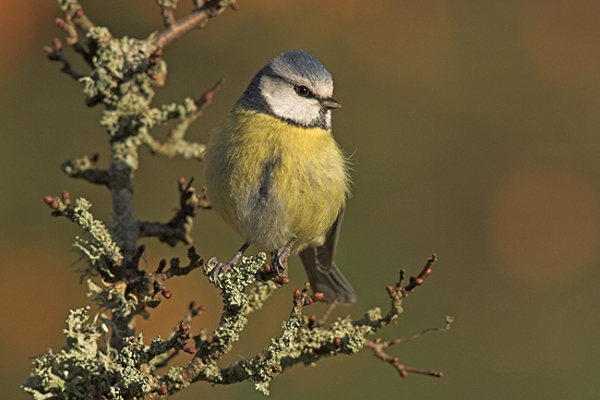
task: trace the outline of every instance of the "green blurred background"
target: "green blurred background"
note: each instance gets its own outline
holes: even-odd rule
[[[600,215],[600,3],[591,0],[463,1],[323,1],[241,0],[239,12],[227,11],[204,30],[191,32],[164,51],[169,70],[166,86],[158,90],[156,104],[199,95],[222,76],[228,80],[203,118],[190,129],[189,139],[204,142],[256,72],[277,53],[294,48],[313,52],[333,74],[336,84],[335,96],[344,106],[334,114],[334,134],[353,159],[354,194],[347,210],[337,260],[360,296],[357,305],[336,310],[337,315],[360,316],[368,307],[388,305],[385,286],[394,283],[400,267],[416,274],[433,250],[440,256],[433,275],[406,303],[398,325],[382,332],[385,338],[409,336],[425,328],[444,325],[444,315],[455,315],[456,323],[448,334],[431,334],[389,350],[406,365],[444,371],[443,379],[412,375],[405,379],[366,351],[356,356],[323,360],[313,369],[297,365],[272,383],[272,398],[301,399],[353,398],[488,399],[591,399],[600,396],[597,382],[600,371],[599,267]],[[69,310],[90,303],[75,271],[78,257],[70,246],[79,230],[65,219],[52,219],[41,198],[69,189],[73,197],[88,197],[98,217],[108,217],[111,204],[106,189],[66,178],[58,168],[63,160],[99,152],[101,168],[107,165],[107,137],[98,124],[102,109],[84,107],[81,85],[59,71],[60,65],[46,61],[41,47],[63,33],[52,23],[60,14],[54,2],[1,0],[3,51],[0,60],[0,121],[5,142],[0,148],[0,250],[2,255],[0,349],[2,398],[26,399],[17,386],[29,376],[30,357],[64,345],[62,330]],[[167,220],[177,204],[176,178],[195,176],[198,188],[204,176],[199,162],[154,158],[144,149],[135,183],[138,217],[150,220]],[[209,310],[192,325],[214,327],[220,313],[217,293],[198,273],[169,282],[174,295],[138,325],[148,340],[159,333],[164,336],[183,314],[187,302],[193,298]],[[152,0],[82,1],[86,13],[98,24],[108,25],[115,36],[144,37],[162,25],[158,8]],[[280,331],[280,322],[289,314],[290,293],[306,279],[297,260],[291,261],[291,284],[277,292],[266,308],[255,315],[227,361],[252,356]],[[227,258],[242,242],[210,212],[200,212],[195,221],[194,243],[201,255]],[[215,388],[199,383],[172,398],[263,399],[250,383]],[[153,269],[162,257],[184,256],[185,247],[171,249],[147,239],[146,264]],[[67,53],[80,71],[87,71],[75,54]],[[191,7],[184,1],[177,14],[184,15]],[[322,313],[325,306],[318,304],[310,312]],[[167,127],[154,132],[164,138]]]

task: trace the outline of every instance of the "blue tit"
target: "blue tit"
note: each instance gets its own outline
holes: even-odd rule
[[[348,161],[332,136],[331,125],[331,111],[341,106],[333,97],[333,78],[325,67],[313,56],[305,52],[293,50],[279,55],[257,73],[234,107],[213,134],[205,155],[205,166],[207,195],[217,213],[246,241],[228,264],[221,264],[222,268],[231,268],[237,263],[245,250],[252,244],[271,252],[273,266],[277,273],[276,283],[285,283],[287,279],[287,257],[291,254],[299,253],[313,290],[324,293],[324,301],[350,304],[356,301],[355,292],[333,261],[349,188]]]

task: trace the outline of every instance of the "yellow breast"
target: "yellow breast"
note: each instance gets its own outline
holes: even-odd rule
[[[238,108],[229,113],[214,134],[206,152],[205,165],[208,195],[216,211],[246,240],[267,250],[273,250],[294,241],[293,250],[298,251],[321,238],[334,221],[339,211],[344,205],[348,190],[347,162],[330,131],[319,128],[305,128],[293,125],[269,115]]]

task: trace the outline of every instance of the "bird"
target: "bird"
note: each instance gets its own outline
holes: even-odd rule
[[[323,293],[323,301],[328,303],[351,304],[356,301],[355,291],[333,261],[347,199],[350,193],[349,161],[332,135],[332,122],[331,111],[342,106],[333,97],[333,79],[331,73],[311,54],[297,49],[279,54],[256,74],[233,108],[214,131],[208,143],[204,158],[207,196],[219,216],[245,240],[238,252],[225,264],[220,263],[216,271],[223,271],[234,267],[250,244],[271,252],[272,265],[277,274],[274,282],[280,286],[287,282],[287,257],[299,253],[313,291]]]

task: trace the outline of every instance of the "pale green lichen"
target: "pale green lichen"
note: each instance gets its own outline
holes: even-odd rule
[[[91,267],[104,272],[109,273],[108,266],[119,265],[123,258],[121,254],[120,249],[113,240],[111,235],[105,225],[94,217],[89,211],[91,207],[91,203],[83,198],[77,198],[74,209],[72,219],[88,234],[84,237],[77,237],[74,245],[87,259]]]
[[[103,287],[98,286],[90,279],[87,280],[88,292],[88,297],[92,297],[95,302],[102,309],[110,310],[113,315],[119,319],[128,319],[136,315],[141,315],[145,318],[149,318],[149,314],[146,308],[148,304],[139,300],[133,293],[127,291],[127,285],[122,282],[111,284],[107,282],[103,282]]]
[[[62,11],[66,11],[70,9],[70,8],[79,9],[80,7],[78,1],[74,0],[58,0],[59,7],[60,7]]]
[[[160,6],[162,7],[175,8],[178,2],[178,0],[156,0],[156,3]]]
[[[244,329],[247,324],[247,316],[254,308],[248,308],[249,300],[249,296],[245,292],[246,288],[256,280],[256,275],[259,270],[264,267],[266,260],[266,256],[263,252],[253,257],[243,257],[238,265],[228,271],[214,275],[214,269],[218,266],[213,263],[209,263],[205,269],[204,273],[214,285],[221,289],[224,307],[220,322],[219,327],[214,334],[214,340],[222,351],[227,352],[234,342],[239,340],[239,333]],[[258,299],[255,294],[253,297],[254,306],[257,306]]]
[[[152,361],[157,355],[169,350],[170,346],[159,338],[155,338],[150,346],[144,346],[142,334],[124,339],[124,346],[118,353],[106,344],[104,348],[99,347],[100,339],[108,328],[97,316],[89,323],[89,307],[71,311],[65,331],[67,343],[60,353],[55,354],[51,351],[34,359],[34,369],[30,377],[22,387],[24,391],[31,394],[35,400],[50,399],[66,399],[77,398],[88,399],[97,398],[99,393],[108,394],[114,399],[122,400],[142,397],[158,387],[157,380],[153,373],[155,368]]]
[[[33,395],[34,399],[93,398],[94,393],[99,390],[104,390],[107,394],[111,388],[117,384],[114,378],[116,364],[112,361],[112,354],[99,351],[97,342],[101,335],[101,331],[97,324],[96,317],[91,323],[87,323],[89,307],[83,309],[73,310],[67,320],[67,327],[64,331],[67,338],[67,344],[60,353],[54,354],[50,349],[46,355],[37,356],[34,360],[34,369],[29,379],[23,386],[24,391]]]
[[[277,338],[272,339],[271,345],[265,349],[260,357],[244,364],[243,368],[248,374],[247,378],[255,383],[255,388],[265,394],[270,394],[268,389],[270,381],[284,370],[298,363],[303,363],[307,365],[314,365],[321,357],[334,356],[340,354],[355,354],[363,348],[365,336],[371,333],[371,329],[363,326],[355,326],[350,318],[340,319],[335,322],[328,328],[321,328],[307,329],[305,316],[293,317],[283,323],[283,333]],[[335,342],[339,339],[339,344]]]
[[[248,299],[247,312],[249,313],[260,309],[277,288],[277,285],[271,281],[265,282],[259,282],[253,286],[248,294]]]

